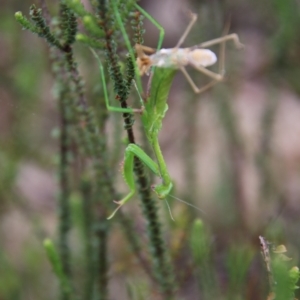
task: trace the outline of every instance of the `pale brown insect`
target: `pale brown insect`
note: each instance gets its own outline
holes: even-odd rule
[[[195,93],[200,93],[224,79],[225,71],[224,65],[225,53],[225,43],[230,40],[234,42],[236,48],[240,49],[245,46],[239,41],[238,35],[234,33],[217,38],[192,47],[184,48],[180,48],[180,47],[186,38],[197,19],[197,15],[190,12],[191,20],[185,31],[174,48],[157,50],[153,48],[138,44],[134,45],[137,53],[137,64],[140,74],[140,75],[149,74],[152,67],[180,69],[191,86]],[[198,88],[186,70],[188,64],[212,79],[208,84],[201,88]],[[216,73],[205,68],[217,63],[217,56],[210,50],[205,48],[221,43],[220,55],[219,72]]]

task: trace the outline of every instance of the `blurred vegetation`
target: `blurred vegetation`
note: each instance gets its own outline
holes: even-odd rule
[[[300,242],[298,237],[300,169],[300,105],[299,101],[300,51],[299,23],[300,5],[298,0],[250,1],[139,1],[140,5],[163,25],[166,31],[163,47],[174,47],[188,22],[186,11],[190,10],[198,14],[198,20],[184,45],[189,46],[220,36],[226,24],[230,23],[230,32],[236,32],[246,47],[244,51],[238,51],[228,44],[226,59],[226,80],[203,94],[195,96],[181,73],[176,76],[168,100],[169,107],[160,136],[161,146],[176,188],[171,194],[200,208],[204,214],[171,198],[169,202],[175,221],[171,219],[165,203],[156,199],[150,188],[155,179],[137,164],[136,169],[140,190],[138,196],[120,210],[111,221],[106,219],[115,207],[113,201],[128,192],[119,171],[125,147],[132,137],[150,153],[137,116],[124,115],[106,112],[98,65],[87,45],[96,49],[107,70],[108,89],[111,101],[119,94],[122,105],[137,106],[136,92],[123,82],[131,72],[122,35],[114,19],[110,1],[81,1],[95,23],[86,22],[86,11],[75,1],[35,1],[3,1],[0,13],[0,168],[0,299],[291,299],[300,297],[297,289]],[[154,26],[136,14],[135,1],[120,1],[121,12],[129,33],[153,48],[157,44],[158,32]],[[23,30],[13,15],[20,11],[26,17],[31,30]],[[271,262],[261,252],[259,236],[265,236]],[[191,75],[200,86],[207,82],[199,72],[189,69]],[[278,254],[279,245],[285,245],[292,260],[287,260]],[[87,34],[80,36],[81,43],[75,41],[76,33]],[[108,42],[112,45],[112,53],[107,50]],[[274,278],[271,283],[268,265]],[[212,49],[218,54],[218,47]]]

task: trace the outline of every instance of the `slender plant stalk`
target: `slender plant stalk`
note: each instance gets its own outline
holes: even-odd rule
[[[142,164],[139,159],[135,157],[134,164],[134,170],[137,179],[139,192],[141,199],[143,212],[148,224],[147,229],[149,238],[150,250],[153,260],[154,273],[165,299],[174,299],[174,279],[170,262],[162,236],[161,227],[158,220],[157,208],[151,196],[151,192],[149,188],[149,183]],[[127,76],[123,79],[118,63],[118,57],[116,53],[116,46],[113,37],[113,33],[110,27],[111,21],[111,17],[108,13],[108,11],[105,0],[99,0],[99,14],[102,27],[105,33],[106,49],[106,57],[108,62],[110,75],[114,81],[114,89],[116,92],[122,108],[127,108],[127,104],[126,102],[131,84],[131,82],[135,74],[132,61],[129,65]],[[134,133],[132,128],[133,122],[133,118],[132,114],[124,113],[123,116],[129,143],[135,143]]]

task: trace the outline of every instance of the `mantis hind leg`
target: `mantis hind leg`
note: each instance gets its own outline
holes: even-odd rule
[[[153,17],[142,8],[139,5],[135,4],[135,7],[152,23],[153,23],[154,26],[158,28],[159,32],[159,39],[158,41],[157,50],[160,50],[161,48],[164,37],[165,32],[163,26],[156,21]]]
[[[142,91],[142,87],[141,80],[136,63],[135,54],[129,38],[125,28],[121,17],[119,12],[118,9],[116,1],[112,1],[112,4],[114,12],[116,19],[121,31],[127,48],[130,54],[132,61],[135,62],[135,66],[136,78],[137,84],[139,91]],[[154,18],[138,5],[136,3],[135,6],[144,16],[158,28],[159,32],[159,39],[157,49],[160,49],[164,38],[164,29]]]
[[[124,161],[122,173],[125,181],[130,190],[130,191],[124,198],[119,201],[114,201],[118,206],[114,211],[107,219],[111,219],[121,207],[129,201],[134,195],[136,191],[134,172],[133,173],[134,163],[134,158],[135,156],[157,176],[163,178],[163,183],[151,187],[158,197],[158,198],[163,199],[167,197],[171,190],[173,186],[172,182],[170,180],[169,176],[165,167],[163,168],[155,162],[138,146],[135,144],[129,144],[125,150]]]
[[[114,112],[129,113],[142,113],[144,104],[142,99],[139,93],[138,94],[140,98],[140,102],[142,103],[142,108],[124,108],[111,106],[109,100],[107,89],[107,86],[105,78],[104,69],[100,59],[97,54],[93,49],[90,49],[97,60],[99,66],[101,79],[102,83],[105,101],[107,110]]]

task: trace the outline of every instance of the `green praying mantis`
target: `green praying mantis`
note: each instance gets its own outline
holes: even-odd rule
[[[149,91],[145,102],[140,95],[142,104],[142,108],[138,109],[129,108],[125,109],[111,106],[109,101],[103,67],[98,57],[97,57],[99,64],[107,109],[114,112],[131,113],[140,113],[143,127],[148,140],[154,152],[157,163],[136,144],[129,144],[125,150],[123,169],[123,177],[130,191],[124,198],[119,201],[114,201],[118,206],[108,218],[111,219],[119,209],[133,197],[136,191],[135,181],[133,169],[135,156],[157,176],[163,181],[159,184],[151,187],[159,199],[165,199],[169,194],[173,186],[172,180],[170,175],[159,144],[158,135],[162,127],[162,122],[168,109],[167,99],[175,74],[180,69],[195,93],[200,93],[211,87],[218,82],[222,81],[224,77],[224,61],[225,43],[230,40],[234,42],[235,45],[238,49],[243,47],[236,34],[231,34],[205,42],[193,47],[187,48],[180,48],[185,39],[195,23],[198,15],[191,13],[191,20],[182,36],[175,47],[171,49],[161,49],[164,35],[164,28],[159,24],[145,11],[140,6],[136,5],[136,8],[143,14],[158,28],[160,35],[157,49],[153,49],[142,45],[135,45],[137,57],[136,61],[137,77],[140,86],[140,76],[146,74],[150,74],[149,85]],[[202,88],[198,88],[185,69],[186,65],[190,65],[208,77],[212,80]],[[135,56],[115,1],[113,1],[113,8],[116,19],[124,37],[128,49],[132,59],[135,60]],[[208,47],[221,43],[220,61],[219,66],[219,73],[215,73],[205,68],[217,62],[217,56],[210,50],[203,48]]]

